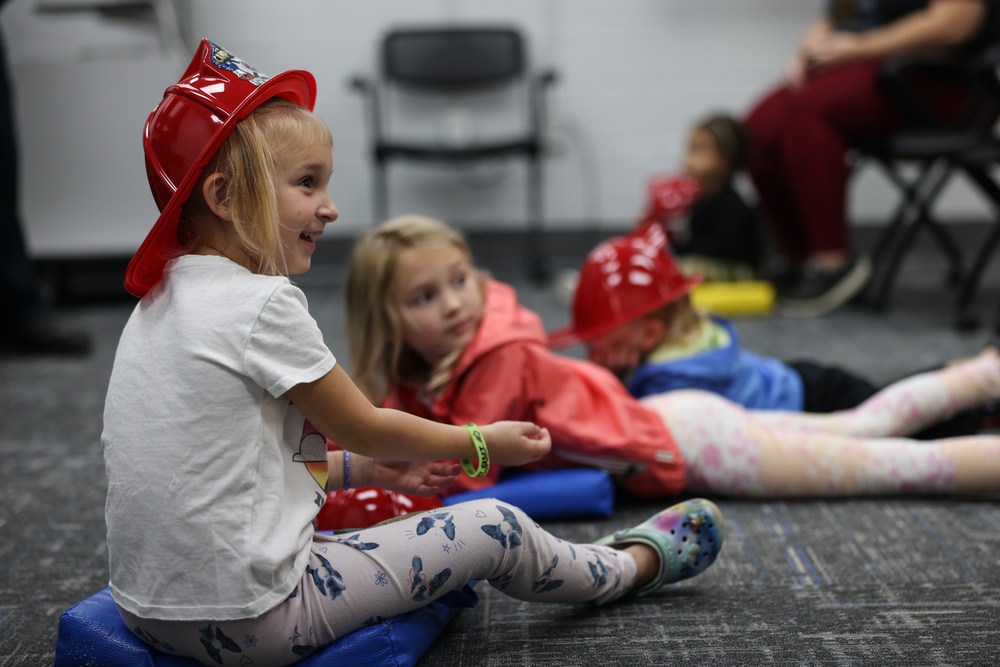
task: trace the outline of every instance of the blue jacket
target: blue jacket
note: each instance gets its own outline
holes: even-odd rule
[[[802,379],[795,370],[778,360],[740,349],[738,332],[724,319],[713,317],[714,321],[726,329],[732,342],[726,347],[664,362],[648,362],[637,368],[629,382],[629,390],[636,398],[678,389],[700,389],[719,394],[750,409],[802,411],[804,403]]]

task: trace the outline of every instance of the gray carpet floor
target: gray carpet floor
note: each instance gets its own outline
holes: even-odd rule
[[[479,607],[461,612],[420,664],[435,665],[984,665],[1000,663],[1000,500],[926,498],[783,501],[746,501],[718,498],[727,525],[726,544],[716,564],[703,575],[641,600],[598,609],[525,604],[478,585]],[[66,306],[60,312],[66,324],[88,329],[95,338],[95,352],[83,359],[0,357],[0,665],[51,665],[60,612],[108,584],[103,512],[106,482],[99,441],[104,395],[117,340],[133,304],[112,299]],[[996,337],[990,330],[955,332],[939,254],[926,247],[910,254],[888,313],[850,307],[822,319],[799,321],[770,317],[738,319],[746,347],[785,358],[811,358],[855,369],[882,383],[947,360],[971,355]],[[504,243],[491,239],[473,243],[482,263],[498,277],[515,284],[525,304],[539,312],[549,328],[565,323],[567,315],[551,289],[524,280],[518,240]],[[302,284],[333,352],[346,356],[341,320],[342,250],[323,244],[316,269]],[[545,522],[545,527],[567,540],[588,541],[647,517],[657,506],[622,498],[612,519]],[[989,323],[1000,302],[1000,276],[991,270],[977,303]],[[578,250],[562,244],[553,262],[575,265]]]

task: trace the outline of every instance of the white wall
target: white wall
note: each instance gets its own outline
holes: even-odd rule
[[[527,30],[536,60],[561,73],[550,97],[554,151],[546,166],[546,214],[550,227],[599,226],[610,231],[626,228],[643,204],[644,183],[651,174],[677,168],[688,125],[711,110],[741,112],[778,77],[802,27],[818,13],[822,0],[288,0],[156,0],[160,10],[174,8],[181,19],[183,47],[171,50],[154,21],[113,21],[92,11],[38,13],[38,6],[79,5],[87,0],[13,0],[1,17],[14,70],[22,147],[23,209],[30,246],[37,256],[128,254],[138,245],[156,215],[145,177],[140,140],[142,124],[165,87],[176,80],[201,37],[210,37],[266,73],[299,67],[314,72],[319,84],[318,110],[335,134],[334,194],[342,214],[327,236],[352,235],[372,224],[371,183],[362,100],[345,85],[351,74],[373,70],[376,41],[387,27],[409,23],[490,21],[514,24]],[[523,167],[515,163],[460,179],[448,171],[400,167],[392,169],[393,211],[416,210],[454,221],[518,228],[524,226]],[[896,199],[881,177],[871,171],[856,181],[852,210],[857,219],[880,219]],[[966,216],[985,210],[975,196],[959,186],[946,200],[945,211]]]

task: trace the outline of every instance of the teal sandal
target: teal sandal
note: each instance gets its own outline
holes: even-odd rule
[[[656,514],[637,526],[617,532],[598,540],[597,544],[619,548],[631,543],[641,543],[653,548],[660,556],[660,570],[658,576],[650,583],[640,589],[630,592],[631,596],[639,597],[647,595],[667,584],[693,577],[706,569],[715,559],[723,545],[723,527],[721,511],[714,503],[704,499],[693,499],[675,505]]]

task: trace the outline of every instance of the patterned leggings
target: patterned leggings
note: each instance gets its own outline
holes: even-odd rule
[[[487,580],[491,586],[515,598],[530,601],[603,604],[621,597],[633,587],[637,576],[635,560],[625,552],[608,547],[565,542],[544,531],[519,509],[492,499],[482,499],[407,517],[393,522],[337,536],[315,535],[309,564],[301,583],[286,601],[258,618],[232,621],[162,621],[141,619],[119,609],[126,626],[139,638],[164,652],[191,657],[207,665],[289,665],[349,632],[420,607],[473,580]]]
[[[893,384],[854,409],[822,415],[787,412],[751,411],[714,394],[700,391],[678,391],[647,397],[643,401],[660,414],[672,433],[687,465],[686,491],[746,497],[798,497],[911,494],[971,494],[1000,492],[1000,436],[974,436],[921,442],[900,437],[947,418],[957,412],[1000,397],[1000,363],[995,350],[987,350],[976,357],[933,372],[919,374]]]

